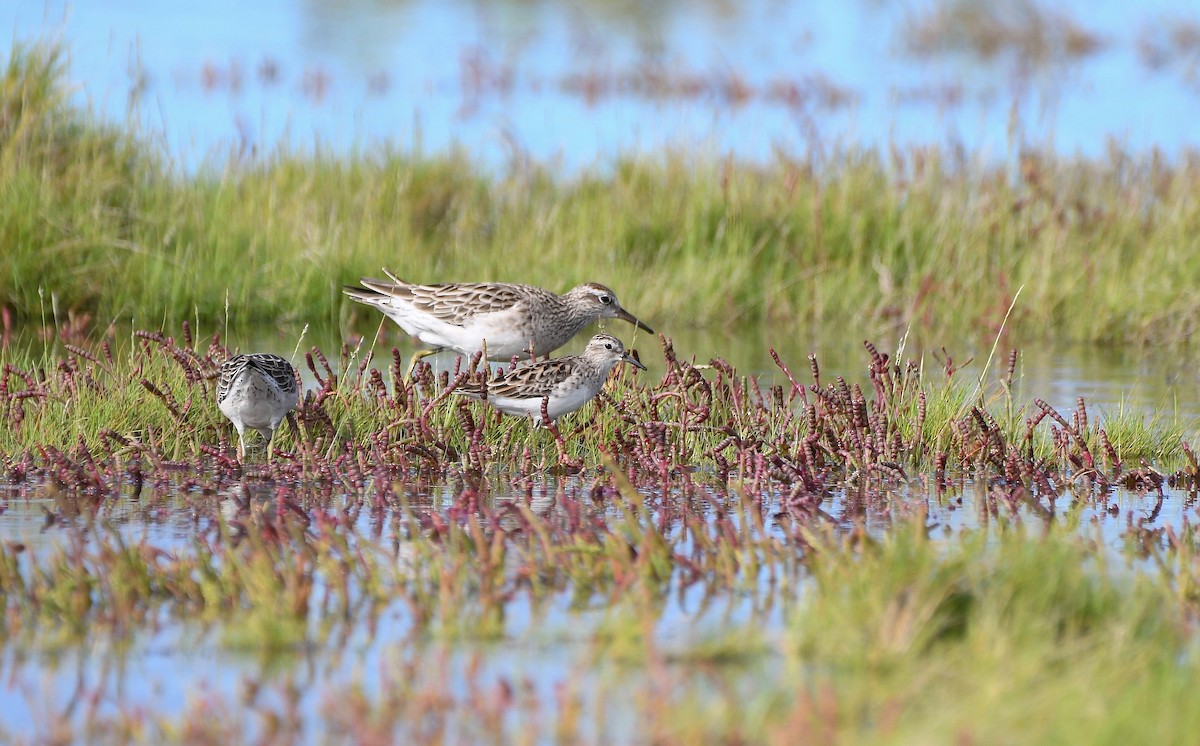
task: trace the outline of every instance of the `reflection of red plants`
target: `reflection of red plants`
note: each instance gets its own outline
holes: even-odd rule
[[[1200,68],[1200,23],[1191,20],[1179,19],[1172,19],[1155,26],[1148,26],[1141,31],[1137,43],[1137,47],[1139,58],[1145,66],[1152,70],[1174,69],[1180,71],[1185,81],[1195,84],[1199,77],[1197,72]]]
[[[942,54],[969,54],[988,60],[1009,54],[1018,64],[1035,68],[1060,64],[1096,54],[1104,48],[1105,41],[1063,13],[1042,8],[1030,0],[1015,0],[999,3],[978,2],[974,0],[960,0],[940,5],[930,13],[911,19],[906,27],[904,40],[907,51],[914,55],[924,57]]]
[[[270,58],[264,58],[257,67],[257,76],[260,83],[265,86],[271,85],[277,82],[280,74],[277,62]]]
[[[244,77],[240,61],[231,60],[226,68],[212,62],[206,62],[201,71],[201,86],[207,94],[220,89],[227,90],[234,94],[241,93]]]
[[[306,70],[303,77],[302,88],[304,95],[316,104],[322,103],[332,83],[332,79],[329,75],[319,68],[315,68]]]
[[[572,73],[559,78],[556,88],[561,92],[578,95],[592,105],[608,97],[626,97],[656,100],[679,99],[705,99],[735,107],[754,101],[760,101],[792,108],[806,108],[812,105],[828,109],[840,108],[854,101],[855,95],[820,75],[810,76],[802,79],[778,78],[761,85],[755,85],[735,73],[718,73],[710,74],[666,71],[656,64],[616,73],[595,70],[584,73]]]
[[[490,97],[505,97],[520,89],[528,93],[578,96],[591,105],[613,98],[631,98],[655,101],[672,100],[703,100],[735,108],[755,101],[792,109],[818,108],[832,110],[846,107],[858,99],[856,94],[819,73],[796,77],[778,77],[757,85],[732,71],[706,73],[682,70],[668,70],[663,65],[651,62],[621,71],[594,69],[544,78],[535,75],[519,78],[515,62],[511,59],[497,60],[483,47],[469,47],[460,56],[458,83],[462,99],[461,116],[473,116],[482,101]],[[222,91],[240,93],[246,78],[240,61],[232,60],[226,65],[206,61],[200,72],[200,86],[207,93]],[[324,102],[334,83],[333,77],[319,66],[303,71],[299,86],[303,96],[318,105]],[[255,67],[253,79],[263,88],[279,84],[286,77],[280,63],[265,56]],[[365,80],[367,93],[374,96],[386,95],[391,87],[391,78],[387,70],[375,70]]]

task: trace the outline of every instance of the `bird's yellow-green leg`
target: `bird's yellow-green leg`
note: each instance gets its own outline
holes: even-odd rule
[[[415,352],[411,358],[405,377],[405,382],[411,382],[416,365],[424,358],[441,352],[445,349],[439,346],[438,348],[419,350]]]
[[[268,463],[272,460],[273,454],[273,443],[274,439],[277,429],[275,430],[271,430],[270,435],[267,442],[267,459]]]
[[[239,442],[237,452],[237,459],[238,463],[243,463],[245,456],[245,448],[244,435],[241,429],[238,429]]]
[[[288,412],[286,418],[297,444],[296,448],[302,452],[304,452],[304,443],[299,430],[298,424],[293,412]]]

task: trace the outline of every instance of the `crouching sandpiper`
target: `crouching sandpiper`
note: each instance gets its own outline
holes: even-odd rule
[[[612,369],[622,361],[645,371],[645,365],[627,353],[622,342],[609,334],[596,334],[581,354],[536,362],[513,370],[494,380],[462,384],[454,393],[485,401],[505,414],[530,417],[536,427],[552,422],[560,417],[580,408],[598,394]],[[543,404],[551,422],[543,423]]]

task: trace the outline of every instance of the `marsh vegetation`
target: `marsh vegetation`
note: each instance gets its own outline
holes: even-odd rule
[[[1101,415],[1080,395],[1070,409],[1014,394],[1022,366],[1010,337],[1052,346],[1066,338],[1130,347],[1187,344],[1200,311],[1192,286],[1199,271],[1196,159],[1137,158],[1115,147],[1102,159],[1072,159],[1023,147],[998,163],[943,149],[853,150],[755,163],[674,153],[563,177],[533,162],[488,175],[467,157],[382,151],[340,157],[287,152],[184,171],[138,134],[100,124],[67,101],[60,50],[30,46],[12,54],[0,85],[0,310],[0,618],[0,739],[37,742],[640,742],[1189,741],[1196,729],[1198,563],[1196,433],[1179,416]],[[531,265],[548,288],[601,279],[666,336],[635,339],[649,372],[623,370],[553,434],[452,393],[486,374],[477,359],[406,373],[409,347],[378,342],[374,318],[344,302],[339,287],[384,265],[417,279],[526,280]],[[279,346],[305,379],[295,427],[278,432],[271,461],[259,449],[239,464],[234,431],[214,405],[217,369],[233,352],[229,323],[259,321],[292,331]],[[784,323],[794,334],[770,345],[771,375],[677,353],[670,328]],[[979,367],[966,372],[949,356],[864,343],[855,371],[828,370],[796,340],[809,328],[836,335],[984,339]],[[305,323],[336,329],[346,342],[322,349],[306,342]]]
[[[999,331],[1018,289],[1025,288],[1005,327],[1023,339],[1068,339],[1121,345],[1186,343],[1198,325],[1200,303],[1194,294],[1173,291],[1200,278],[1200,216],[1193,198],[1200,182],[1200,163],[1193,159],[1138,158],[1117,148],[1100,160],[1072,159],[1025,148],[1000,164],[941,149],[839,150],[816,159],[783,155],[763,165],[669,153],[563,179],[539,164],[519,162],[498,178],[483,174],[465,157],[412,155],[384,150],[342,157],[275,154],[179,174],[156,146],[124,131],[96,125],[67,101],[61,53],[33,47],[11,56],[5,73],[0,134],[0,233],[8,270],[0,281],[0,306],[26,324],[46,318],[164,323],[277,322],[338,327],[368,314],[347,304],[337,289],[388,266],[412,281],[472,279],[527,281],[522,269],[537,263],[540,285],[560,291],[593,279],[622,290],[623,302],[664,326],[711,326],[781,322],[803,331],[853,326],[864,339],[911,330],[925,338],[989,337]]]

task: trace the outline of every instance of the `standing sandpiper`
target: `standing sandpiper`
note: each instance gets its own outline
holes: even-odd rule
[[[517,368],[498,378],[484,383],[469,383],[456,388],[455,393],[485,401],[505,414],[530,416],[535,426],[547,425],[542,420],[543,402],[551,423],[563,415],[577,410],[597,395],[612,369],[621,362],[627,362],[645,371],[645,366],[628,354],[620,340],[608,334],[596,334],[581,354],[537,362]]]
[[[295,368],[285,359],[274,354],[254,353],[234,356],[223,363],[217,389],[217,400],[220,411],[233,422],[239,436],[238,457],[239,463],[245,456],[244,431],[248,428],[259,431],[268,439],[267,452],[268,461],[272,457],[274,435],[285,416],[289,416],[298,401],[299,394]]]
[[[490,360],[508,360],[515,356],[523,358],[548,355],[566,343],[581,329],[600,318],[619,318],[652,334],[652,329],[621,307],[613,290],[597,283],[584,283],[561,295],[530,285],[497,283],[445,284],[419,285],[405,282],[385,270],[391,281],[361,278],[362,288],[348,286],[343,291],[356,301],[376,307],[408,333],[435,347],[415,354],[409,369],[422,357],[449,349],[468,356],[484,350]]]

